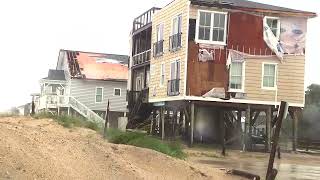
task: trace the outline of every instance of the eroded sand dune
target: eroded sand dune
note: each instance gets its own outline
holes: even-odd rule
[[[154,151],[130,146],[109,144],[93,131],[85,129],[67,129],[62,127],[55,122],[49,119],[37,120],[22,117],[20,118],[0,118],[0,179],[60,179],[144,179],[237,179],[234,177],[228,176],[222,171],[198,165],[172,158]]]

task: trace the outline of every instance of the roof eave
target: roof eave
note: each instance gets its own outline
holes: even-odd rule
[[[251,11],[249,12],[255,11],[253,12],[267,13],[284,14],[290,16],[296,16],[312,18],[317,17],[317,14],[313,12],[302,11],[300,12],[282,11],[278,11],[274,10],[257,8],[248,8],[236,6],[231,5],[227,4],[221,4],[214,2],[196,1],[191,1],[191,4],[195,5],[211,7],[223,8],[228,9],[232,9],[246,11]]]

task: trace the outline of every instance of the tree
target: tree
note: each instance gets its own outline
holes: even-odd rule
[[[309,86],[306,92],[306,107],[310,105],[315,105],[319,106],[320,104],[320,85],[316,84],[313,84]]]

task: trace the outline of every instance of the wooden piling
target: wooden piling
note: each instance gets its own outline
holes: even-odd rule
[[[265,149],[267,153],[270,149],[271,145],[271,133],[272,129],[271,125],[272,119],[272,113],[271,106],[267,108],[266,113],[266,136]]]
[[[293,114],[292,120],[293,118],[292,124],[293,128],[292,132],[293,130],[292,134],[293,132],[292,145],[292,149],[293,151],[297,151],[297,147],[298,135],[298,117],[297,110],[294,110],[292,114]]]
[[[165,123],[164,120],[165,122],[165,118],[164,114],[165,108],[163,107],[161,107],[160,111],[161,125],[161,136],[163,141],[165,138]]]
[[[244,133],[244,142],[243,151],[246,151],[247,150],[247,146],[246,148],[249,139],[247,139],[252,137],[248,137],[248,124],[250,127],[251,112],[251,107],[249,104],[246,111],[246,114],[245,124]]]
[[[191,126],[190,131],[191,129],[190,138],[190,146],[193,146],[194,138],[194,127],[195,113],[195,106],[193,102],[191,104],[191,119],[190,117],[191,121],[191,125],[190,123]]]
[[[223,109],[221,109],[221,111],[219,113],[220,127],[221,133],[220,138],[221,138],[222,154],[224,156],[226,155],[225,138],[225,132],[226,134],[225,126],[225,122],[224,115],[225,113]]]
[[[275,127],[275,131],[272,139],[272,143],[270,155],[267,172],[266,176],[266,180],[274,180],[276,176],[276,175],[274,172],[276,171],[273,167],[274,162],[278,145],[282,123],[283,120],[285,119],[288,108],[288,103],[283,101],[282,101],[280,106],[280,110],[276,119]]]

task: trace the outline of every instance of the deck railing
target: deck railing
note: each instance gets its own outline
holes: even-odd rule
[[[151,58],[151,49],[148,50],[143,52],[135,55],[133,57],[133,66],[145,63],[145,62],[149,62]]]

